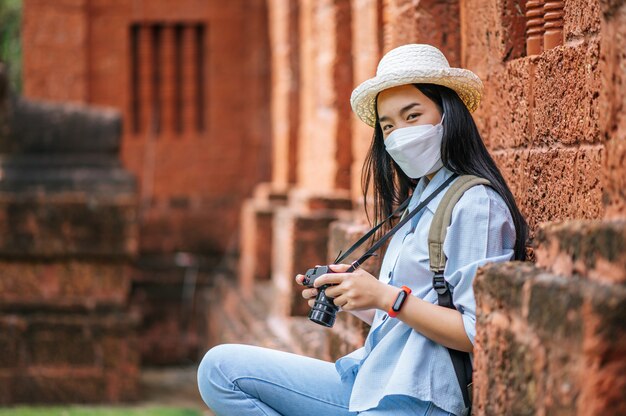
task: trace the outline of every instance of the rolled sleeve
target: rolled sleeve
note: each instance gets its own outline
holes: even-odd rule
[[[476,332],[475,325],[476,320],[475,315],[476,304],[472,285],[478,267],[493,262],[501,262],[510,260],[514,255],[515,229],[511,214],[502,197],[489,187],[480,185],[469,189],[461,198],[453,209],[451,223],[448,229],[444,245],[444,250],[447,260],[444,276],[452,288],[454,305],[461,312],[466,333],[473,345]]]

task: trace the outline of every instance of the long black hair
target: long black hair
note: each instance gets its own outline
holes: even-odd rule
[[[446,87],[433,84],[414,84],[420,91],[436,104],[440,112],[445,115],[443,122],[443,135],[441,151],[442,164],[449,170],[460,175],[469,174],[489,180],[493,189],[503,198],[512,216],[516,232],[516,239],[514,249],[514,260],[525,260],[526,256],[527,223],[518,208],[514,198],[503,177],[486,148],[470,112],[454,91]],[[367,197],[369,186],[373,184],[373,215],[376,222],[380,221],[390,215],[394,207],[407,199],[416,184],[415,180],[408,177],[385,150],[383,133],[376,113],[373,140],[365,160],[362,178],[365,205],[367,208]]]

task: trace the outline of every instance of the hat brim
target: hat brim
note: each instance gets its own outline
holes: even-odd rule
[[[376,121],[376,97],[382,91],[394,87],[409,84],[435,84],[447,87],[455,91],[471,113],[478,107],[481,99],[483,85],[480,79],[471,71],[459,68],[446,68],[444,69],[417,69],[393,73],[389,73],[366,80],[355,89],[351,96],[351,106],[356,115],[364,122],[374,128]]]

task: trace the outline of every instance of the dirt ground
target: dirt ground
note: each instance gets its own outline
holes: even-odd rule
[[[214,413],[209,410],[204,403],[201,398],[197,388],[196,375],[196,367],[170,367],[166,368],[154,368],[142,369],[141,382],[142,397],[140,405],[148,407],[155,406],[169,406],[182,407],[200,410],[204,416],[214,416]]]

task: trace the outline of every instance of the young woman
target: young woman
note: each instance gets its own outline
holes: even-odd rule
[[[312,307],[319,286],[330,284],[326,292],[342,310],[352,313],[372,326],[363,347],[333,363],[282,352],[244,345],[220,345],[210,350],[203,359],[198,372],[199,388],[205,402],[219,415],[463,415],[466,408],[447,347],[472,353],[475,334],[475,302],[472,285],[477,268],[486,263],[525,258],[526,224],[501,174],[485,148],[470,112],[478,106],[483,86],[478,77],[468,70],[450,67],[442,53],[432,46],[411,44],[399,47],[386,54],[379,64],[376,76],[355,88],[351,100],[352,108],[361,120],[374,128],[374,138],[364,167],[364,192],[372,185],[374,196],[374,216],[378,221],[389,215],[396,206],[410,196],[409,211],[414,208],[454,174],[469,174],[488,179],[491,186],[478,185],[465,192],[455,206],[444,243],[447,260],[444,276],[450,286],[455,309],[439,306],[432,284],[427,239],[433,215],[445,191],[438,194],[393,236],[386,251],[378,279],[362,269],[347,274],[348,264],[331,265],[334,272],[317,278],[314,288],[305,288],[301,293]],[[412,289],[399,310],[389,313],[404,287]],[[298,275],[295,280],[301,284],[304,276]]]

